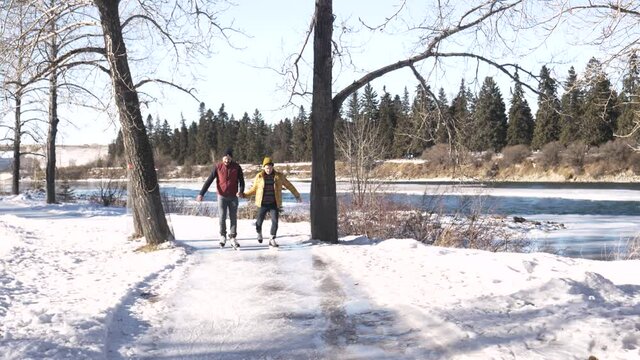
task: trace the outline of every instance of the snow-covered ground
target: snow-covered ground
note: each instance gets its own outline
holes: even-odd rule
[[[640,359],[640,260],[607,262],[567,258],[543,253],[511,254],[423,246],[412,239],[392,239],[375,243],[363,238],[343,238],[338,246],[310,242],[309,223],[281,223],[279,234],[281,249],[275,251],[255,241],[252,220],[239,221],[240,251],[218,247],[216,218],[168,215],[178,241],[152,253],[134,251],[143,243],[126,240],[133,227],[131,217],[118,209],[78,204],[44,205],[41,200],[22,195],[0,198],[0,358],[6,359],[393,359],[587,359],[591,354],[600,359]]]

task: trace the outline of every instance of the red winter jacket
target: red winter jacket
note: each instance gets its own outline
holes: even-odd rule
[[[228,166],[221,162],[217,164],[205,182],[200,192],[201,197],[206,193],[214,179],[217,179],[216,186],[218,195],[225,197],[236,197],[238,192],[244,192],[245,183],[244,181],[243,172],[239,164],[233,161]]]

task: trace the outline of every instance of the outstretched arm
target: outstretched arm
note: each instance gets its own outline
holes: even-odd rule
[[[300,195],[296,188],[287,180],[286,176],[282,175],[283,182],[283,186],[291,192],[295,197],[298,202],[301,202],[302,200]]]
[[[205,194],[214,180],[217,176],[217,169],[215,166],[214,168],[209,176],[205,182],[199,194],[196,198],[196,201],[202,201],[203,198]]]
[[[259,177],[259,173],[255,178],[251,187],[247,192],[244,192],[244,196],[246,197],[251,196],[255,194],[257,190],[257,186]]]

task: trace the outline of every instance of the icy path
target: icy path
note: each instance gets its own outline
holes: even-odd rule
[[[145,296],[150,297],[147,306],[129,306],[125,304],[116,312],[107,343],[107,357],[111,359],[140,358],[166,359],[288,359],[363,358],[394,359],[423,357],[428,354],[420,349],[419,332],[406,326],[390,311],[383,309],[372,309],[364,295],[352,289],[344,289],[339,274],[334,273],[331,265],[314,253],[313,248],[306,240],[308,235],[291,233],[285,223],[281,225],[279,249],[269,249],[265,243],[259,245],[253,237],[239,237],[240,252],[227,247],[220,249],[216,239],[194,238],[181,241],[192,248],[192,260],[181,269],[150,283]],[[243,224],[241,228],[248,229],[251,225]],[[202,232],[212,234],[211,228]]]

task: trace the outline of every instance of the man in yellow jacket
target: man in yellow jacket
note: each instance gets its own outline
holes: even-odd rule
[[[263,170],[257,174],[251,187],[247,192],[242,194],[246,197],[251,196],[255,194],[255,204],[259,208],[256,221],[257,240],[261,244],[263,240],[262,231],[262,224],[268,211],[271,217],[271,225],[269,246],[274,247],[279,247],[275,240],[277,232],[279,211],[282,206],[282,189],[286,188],[293,194],[298,202],[302,201],[299,193],[295,187],[287,180],[284,174],[274,170],[274,165],[270,157],[264,157],[262,164]]]

